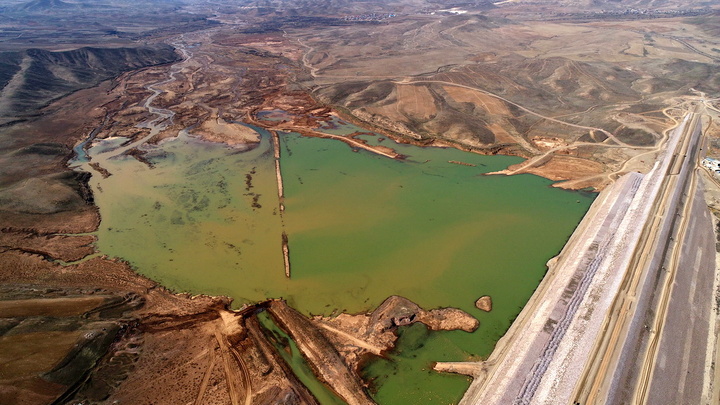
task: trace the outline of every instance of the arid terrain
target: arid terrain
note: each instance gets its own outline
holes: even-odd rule
[[[150,143],[177,136],[182,129],[209,141],[252,149],[258,135],[237,122],[319,137],[318,124],[338,117],[403,143],[453,147],[483,154],[509,154],[527,159],[497,175],[531,173],[558,181],[556,188],[601,190],[623,173],[649,170],[667,138],[667,132],[687,110],[699,105],[707,113],[708,155],[720,156],[720,136],[715,119],[720,111],[720,10],[714,2],[668,1],[602,2],[559,1],[453,2],[417,0],[383,2],[325,1],[150,2],[139,11],[136,2],[119,1],[0,0],[0,393],[2,404],[97,403],[297,404],[318,402],[281,356],[290,346],[257,319],[267,313],[296,343],[318,379],[348,403],[373,403],[365,381],[359,377],[359,366],[367,356],[383,356],[394,347],[397,327],[419,321],[434,330],[475,330],[478,321],[458,309],[423,309],[401,297],[391,297],[372,313],[309,318],[277,299],[231,311],[229,298],[177,294],[140,275],[121,260],[98,255],[93,244],[101,217],[88,184],[89,177],[113,175],[97,164],[92,173],[68,169],[76,145],[90,137],[141,140],[150,130],[139,126],[153,116],[143,102],[159,89],[153,105],[175,114]],[[336,137],[347,145],[402,160],[402,156],[389,146],[373,146],[353,137]],[[283,120],[263,119],[261,112],[284,110]],[[142,149],[127,152],[142,162]]]

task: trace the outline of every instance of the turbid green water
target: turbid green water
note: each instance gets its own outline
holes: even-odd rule
[[[354,152],[342,142],[282,133],[282,170],[284,178],[286,212],[280,218],[271,146],[266,136],[257,148],[245,152],[193,139],[186,135],[150,149],[147,156],[154,165],[152,169],[130,157],[114,157],[100,152],[117,145],[108,140],[90,149],[90,157],[114,174],[106,179],[92,177],[102,217],[98,245],[101,252],[128,260],[142,273],[176,290],[229,295],[239,304],[279,296],[304,313],[358,312],[371,310],[391,294],[403,295],[426,308],[458,307],[479,318],[482,326],[475,333],[455,332],[427,333],[422,325],[404,330],[392,362],[377,361],[366,366],[364,374],[375,381],[375,397],[381,404],[417,404],[419,394],[426,403],[444,404],[456,401],[469,383],[465,377],[439,375],[428,370],[431,362],[475,359],[488,354],[527,300],[546,271],[545,262],[559,251],[593,200],[591,195],[553,189],[550,181],[534,176],[482,176],[484,172],[500,170],[520,160],[512,157],[477,155],[456,150],[398,145],[388,139],[383,143],[410,157],[405,161],[396,161],[364,151]],[[292,280],[285,279],[281,250],[281,232],[289,234]],[[485,314],[474,307],[474,300],[485,294],[493,296],[494,311]],[[476,165],[472,167],[447,162],[460,161]]]
[[[432,363],[441,359],[467,359],[468,353],[457,343],[470,343],[465,338],[476,335],[459,331],[447,332],[430,332],[423,324],[414,324],[408,327],[400,328],[397,346],[388,359],[378,359],[368,364],[363,371],[363,375],[371,381],[375,399],[382,404],[443,404],[456,403],[460,398],[471,382],[470,378],[449,374],[440,374],[431,370]]]

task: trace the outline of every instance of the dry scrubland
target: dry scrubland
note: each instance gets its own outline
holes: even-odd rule
[[[461,313],[428,311],[395,297],[372,314],[308,320],[277,302],[262,303],[238,314],[227,311],[227,299],[176,295],[132,272],[127,264],[92,255],[94,236],[100,217],[87,184],[89,174],[72,172],[66,165],[75,144],[89,136],[141,139],[148,131],[136,125],[153,117],[143,103],[152,93],[150,86],[163,91],[153,105],[175,112],[171,123],[152,142],[158,142],[190,126],[192,133],[212,141],[251,146],[258,139],[232,122],[239,121],[316,136],[315,127],[334,113],[403,142],[450,146],[482,153],[519,155],[528,159],[505,173],[535,173],[561,182],[559,187],[600,189],[623,172],[648,169],[665,139],[665,132],[695,103],[715,118],[718,111],[720,41],[719,14],[704,11],[682,17],[598,15],[599,8],[648,7],[675,10],[678,2],[605,3],[595,6],[573,2],[514,2],[498,7],[478,1],[459,16],[439,11],[450,6],[425,1],[365,2],[248,2],[216,6],[186,5],[178,9],[152,2],[147,10],[136,10],[129,1],[72,3],[54,0],[0,2],[0,51],[8,51],[0,64],[0,168],[0,379],[0,403],[48,403],[61,400],[187,403],[278,403],[314,403],[270,344],[254,311],[265,307],[291,332],[325,337],[315,370],[333,389],[361,402],[368,399],[355,370],[362,357],[391,347],[395,325],[412,317],[438,328],[473,328]],[[258,111],[277,109],[288,112],[285,122],[258,120]],[[367,14],[368,10],[396,15],[349,22],[340,17]],[[720,153],[715,123],[709,122],[710,152]],[[124,51],[75,50],[86,45],[125,47]],[[161,43],[172,45],[186,53],[171,55]],[[687,3],[680,8],[705,7],[705,3]],[[63,51],[55,55],[26,48]],[[164,15],[159,27],[155,18],[151,11]],[[169,63],[183,56],[185,60],[171,68]],[[112,175],[95,166],[98,175]],[[142,161],[141,150],[130,154]],[[50,354],[40,362],[38,353]]]
[[[450,17],[422,16],[394,22],[382,27],[340,27],[317,33],[289,32],[306,50],[303,61],[311,75],[303,82],[317,99],[335,106],[361,120],[409,138],[424,142],[444,142],[483,153],[502,153],[531,158],[530,163],[511,169],[512,173],[531,172],[557,180],[570,180],[559,187],[600,189],[626,168],[626,161],[640,155],[631,163],[636,169],[653,160],[651,151],[662,145],[666,128],[704,93],[716,94],[720,81],[714,57],[720,58],[719,51],[697,52],[718,42],[700,20],[684,19],[572,22],[521,22],[463,15]]]

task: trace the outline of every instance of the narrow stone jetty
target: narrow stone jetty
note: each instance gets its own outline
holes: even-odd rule
[[[463,162],[462,161],[450,160],[449,163],[461,165],[472,167],[476,167],[476,165],[474,164]]]
[[[279,212],[282,222],[282,217],[284,210],[284,194],[283,181],[280,166],[280,144],[278,132],[270,129],[273,144],[275,165],[279,203]],[[282,248],[286,278],[290,278],[291,274],[290,271],[289,248],[288,237],[287,233],[283,229],[282,237]],[[284,221],[283,223],[283,227],[284,229]]]
[[[279,136],[277,131],[270,130],[272,137],[274,153],[275,167],[277,183],[279,202],[280,200],[280,212],[284,212],[284,191],[283,182],[280,165],[280,147]]]
[[[289,248],[288,237],[286,233],[287,232],[283,232],[282,237],[282,247],[284,262],[285,270],[285,274],[288,279],[291,275],[290,271]]]

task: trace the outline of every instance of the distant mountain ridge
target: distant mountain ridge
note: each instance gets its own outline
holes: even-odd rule
[[[68,51],[56,52],[38,49],[30,49],[20,52],[0,52],[0,117],[24,116],[32,114],[53,100],[80,89],[91,87],[127,71],[177,61],[180,57],[170,45],[130,48],[100,48],[86,47]]]
[[[77,8],[78,5],[70,3],[65,2],[61,0],[34,0],[12,7],[12,11],[23,11],[27,12],[40,11],[62,9],[68,9]]]
[[[694,9],[712,5],[716,1],[712,0],[515,0],[511,2],[506,2],[510,5],[521,5],[525,4],[532,5],[571,7],[588,11],[592,10],[643,9],[663,10],[664,9],[674,10],[685,9]]]

